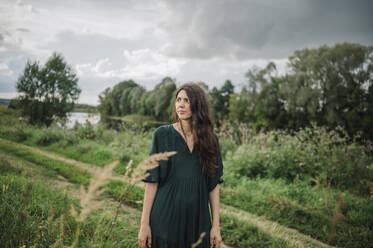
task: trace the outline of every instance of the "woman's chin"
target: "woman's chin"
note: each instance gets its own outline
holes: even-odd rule
[[[186,121],[191,119],[191,116],[187,116],[183,115],[178,117],[180,118],[178,119],[185,121]]]

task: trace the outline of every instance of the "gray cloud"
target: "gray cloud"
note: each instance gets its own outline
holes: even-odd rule
[[[81,33],[79,34],[72,31],[65,30],[57,34],[55,41],[40,46],[41,49],[56,50],[60,52],[68,59],[72,62],[77,64],[93,62],[105,58],[109,58],[114,65],[118,63],[123,63],[123,50],[135,50],[145,48],[155,49],[161,45],[161,41],[155,39],[151,34],[154,30],[145,30],[143,36],[137,39],[132,40],[124,39],[118,39],[99,34],[89,33]],[[153,39],[149,39],[150,36]]]
[[[304,0],[262,1],[257,0],[247,1],[243,0],[229,1],[222,0],[194,1],[165,1],[169,15],[162,25],[173,44],[168,51],[169,55],[205,59],[216,57],[221,57],[241,59],[256,58],[278,58],[289,56],[294,50],[326,44],[333,44],[339,42],[356,42],[364,44],[373,44],[373,34],[371,26],[373,19],[371,12],[373,8],[373,2],[368,0],[347,1],[349,0],[309,1]]]
[[[23,32],[30,32],[30,30],[26,28],[17,28],[16,31]]]

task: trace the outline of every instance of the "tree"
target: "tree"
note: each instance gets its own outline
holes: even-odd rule
[[[219,89],[218,90],[215,86],[210,93],[211,100],[214,117],[214,119],[217,125],[219,125],[221,121],[228,118],[229,112],[229,102],[231,94],[234,92],[234,87],[230,80],[226,80],[223,86]]]
[[[150,110],[151,114],[156,120],[163,121],[169,121],[171,117],[171,112],[170,103],[172,103],[173,98],[173,94],[176,90],[176,86],[175,82],[176,80],[169,77],[164,77],[160,83],[155,86],[155,87],[149,94],[145,101],[146,108]]]
[[[271,77],[268,83],[262,86],[263,88],[259,94],[258,101],[255,111],[255,115],[257,120],[254,126],[257,130],[262,129],[268,130],[273,129],[281,129],[286,127],[287,121],[287,117],[282,98],[280,94],[280,86],[282,82],[282,78]]]
[[[100,113],[101,117],[104,117],[113,115],[113,110],[112,105],[113,107],[112,98],[110,97],[111,93],[110,89],[109,87],[99,94],[99,101],[98,110]]]
[[[350,135],[356,134],[358,131],[365,130],[367,138],[373,139],[373,133],[368,126],[371,126],[373,117],[370,103],[373,80],[373,47],[356,44],[344,43],[332,47],[324,46],[314,49],[306,49],[297,51],[289,59],[289,66],[291,70],[285,81],[286,85],[283,89],[286,96],[287,111],[293,115],[303,116],[304,125],[308,125],[312,121],[316,122],[320,125],[326,125],[330,127],[341,126],[346,128]]]
[[[55,118],[66,118],[67,113],[73,110],[74,105],[78,98],[81,91],[78,85],[78,79],[75,73],[69,65],[65,61],[62,55],[54,53],[42,67],[38,62],[28,61],[23,73],[19,78],[16,84],[16,88],[21,95],[19,97],[20,106],[22,109],[23,115],[26,116],[31,124],[44,124],[48,126],[52,123]]]
[[[230,97],[229,114],[231,121],[249,122],[257,129],[263,128],[267,129],[274,128],[281,128],[284,124],[285,113],[283,103],[281,102],[279,90],[281,80],[276,76],[277,74],[276,66],[273,62],[269,62],[265,68],[254,67],[250,68],[246,74],[248,80],[246,85],[244,86],[239,94],[234,94]]]

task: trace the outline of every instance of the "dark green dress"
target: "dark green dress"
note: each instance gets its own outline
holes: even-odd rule
[[[184,139],[172,125],[165,125],[156,129],[153,135],[152,145],[150,154],[158,153],[168,151],[177,151],[176,155],[172,156],[169,160],[160,162],[160,166],[149,171],[150,175],[142,181],[147,182],[158,182],[158,189],[153,204],[150,216],[150,223],[152,234],[152,248],[190,248],[192,244],[198,240],[202,232],[206,233],[202,243],[199,247],[210,247],[209,238],[211,223],[208,203],[209,201],[209,192],[214,189],[217,184],[222,182],[223,166],[220,153],[219,144],[218,149],[217,163],[218,168],[214,177],[203,175],[196,152],[190,152]]]

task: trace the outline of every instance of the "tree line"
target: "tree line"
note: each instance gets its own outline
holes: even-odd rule
[[[286,73],[280,75],[274,62],[270,62],[263,68],[253,67],[248,70],[245,76],[247,80],[238,92],[234,90],[234,83],[227,79],[220,88],[216,87],[209,89],[205,83],[199,82],[208,92],[216,124],[220,125],[222,121],[227,120],[237,122],[249,123],[255,130],[288,129],[296,130],[303,127],[309,126],[313,123],[333,128],[339,126],[344,127],[351,136],[361,132],[364,137],[373,140],[373,47],[349,43],[342,43],[330,47],[325,45],[318,48],[306,49],[295,51],[293,55],[288,58],[288,64]],[[111,88],[106,89],[99,95],[99,112],[105,116],[120,116],[132,114],[137,114],[150,116],[159,121],[170,121],[174,95],[177,87],[175,78],[165,77],[154,89],[149,91],[132,80],[123,81]]]
[[[228,120],[234,123],[247,123],[257,130],[286,129],[296,130],[314,124],[333,128],[339,126],[344,127],[351,136],[360,132],[364,138],[373,139],[373,47],[350,43],[342,43],[330,47],[325,45],[317,48],[298,50],[288,58],[287,72],[280,74],[274,62],[269,62],[264,68],[254,67],[250,68],[245,75],[247,80],[240,88],[235,90],[235,84],[228,80],[220,87],[209,88],[205,82],[198,82],[208,93],[212,107],[214,120],[218,126],[224,121]],[[78,85],[78,79],[75,72],[66,62],[61,54],[54,53],[43,66],[36,62],[28,61],[23,73],[19,78],[16,85],[20,96],[9,104],[10,107],[20,108],[31,124],[44,124],[49,125],[57,118],[65,118],[67,113],[72,111],[81,91]],[[151,90],[147,90],[139,84],[132,80],[121,81],[112,88],[108,88],[99,94],[99,101],[98,110],[103,117],[112,116],[138,115],[149,116],[158,121],[170,121],[175,92],[177,88],[176,79],[169,77],[165,77]]]

